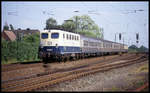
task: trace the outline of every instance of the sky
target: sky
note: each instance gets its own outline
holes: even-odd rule
[[[15,2],[7,1],[8,2],[5,1],[1,2],[2,7],[1,10],[2,10],[1,17],[1,32],[5,23],[10,24],[12,24],[15,29],[21,28],[22,29],[26,29],[26,28],[43,30],[45,27],[46,20],[50,17],[52,17],[57,20],[58,24],[60,25],[66,20],[74,16],[79,15],[77,16],[85,15],[89,15],[91,18],[99,27],[104,29],[104,39],[112,41],[115,41],[115,34],[116,36],[116,42],[124,43],[125,44],[129,46],[133,44],[138,46],[139,48],[142,44],[143,45],[148,48],[149,48],[149,12],[149,2],[143,1],[131,1],[125,2],[121,1],[115,2],[98,1],[94,2],[90,1],[86,2],[87,1],[73,1],[69,2],[65,1],[61,2],[59,1],[55,2],[53,1],[47,2],[49,1],[41,2],[43,1],[37,2],[22,2],[24,1],[19,2],[19,1]],[[136,33],[139,33],[139,42],[137,45],[136,40]],[[122,33],[122,40],[119,40],[119,33]],[[80,11],[78,12],[73,12],[75,11]]]

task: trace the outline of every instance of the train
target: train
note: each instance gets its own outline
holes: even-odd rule
[[[53,29],[49,30],[44,30],[40,32],[40,39],[39,54],[38,52],[39,58],[43,59],[43,61],[47,61],[50,59],[57,59],[60,61],[64,61],[70,59],[77,59],[89,57],[94,56],[102,56],[108,54],[124,53],[128,52],[128,46],[124,44],[119,43],[106,40],[98,38],[94,38],[85,36],[77,33],[74,33],[62,30]]]

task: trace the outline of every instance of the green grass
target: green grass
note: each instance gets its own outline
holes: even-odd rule
[[[148,72],[149,70],[148,64],[146,64],[142,66],[138,69],[137,68],[137,72]]]
[[[113,86],[111,89],[111,91],[120,91],[120,89],[116,87]]]
[[[15,59],[9,59],[8,61],[2,60],[1,61],[2,63],[0,64],[9,64],[16,63],[18,61]]]
[[[145,84],[144,81],[140,81],[135,84],[138,86],[143,86]]]
[[[1,60],[2,63],[0,64],[10,64],[22,62],[22,63],[26,63],[34,61],[41,61],[41,59],[37,59],[33,60],[29,59],[31,60],[18,61],[16,60],[18,59],[10,59],[7,61]]]

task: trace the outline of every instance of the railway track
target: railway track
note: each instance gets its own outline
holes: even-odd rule
[[[42,66],[43,64],[43,62],[41,61],[33,61],[31,62],[25,63],[21,62],[13,64],[6,64],[2,65],[2,72],[6,72],[10,71],[17,70],[25,68],[29,68],[33,67]],[[109,57],[108,55],[107,58]],[[52,63],[47,63],[50,64]],[[82,60],[81,58],[80,60]],[[119,56],[119,55],[118,54],[118,56]],[[88,59],[88,58],[87,57],[87,59]],[[85,59],[84,58],[84,60],[85,60]]]
[[[10,80],[2,81],[2,83],[5,83],[13,81],[13,82],[16,81],[25,79],[34,78],[34,77],[46,75],[55,73],[60,72],[64,72],[72,70],[80,69],[86,67],[97,64],[102,64],[100,65],[107,64],[105,63],[110,61],[108,60],[112,60],[109,62],[112,62],[119,59],[116,59],[116,57],[113,57],[115,58],[110,58],[106,60],[102,60],[94,62],[93,62],[86,64],[81,64],[83,65],[80,64],[76,66],[68,68],[62,69],[58,69],[53,71],[49,71],[48,72],[49,68],[45,68],[47,69],[47,72],[40,73],[36,74],[33,74],[29,76],[21,77],[20,76],[15,78],[11,78]],[[130,55],[126,56],[125,54],[124,57],[119,58],[123,60],[127,58],[129,58],[127,59],[134,58],[136,57],[136,55],[131,55],[133,56]]]
[[[41,61],[34,61],[26,63],[21,62],[13,64],[6,64],[2,65],[2,70],[1,68],[2,72],[6,72],[10,71],[17,70],[25,68],[29,68],[33,67],[42,66],[43,64],[43,62]],[[109,56],[106,56],[107,59]],[[82,60],[81,58],[80,60]],[[128,54],[129,54],[129,53],[128,52]],[[131,53],[130,52],[130,54],[131,54]],[[119,55],[118,54],[118,56],[119,56]],[[88,59],[88,58],[87,57],[87,59]]]
[[[99,63],[103,64],[109,61],[110,59],[112,62],[119,59],[117,57],[119,56],[110,56],[104,59],[99,60],[94,62],[85,63],[81,63],[75,66],[67,68],[63,69],[65,68],[54,70],[49,69],[49,67],[45,68],[45,71],[47,72],[41,72],[39,73],[36,71],[37,72],[33,71],[35,73],[31,74],[31,73],[27,74],[25,73],[27,72],[28,73],[28,70],[26,71],[24,69],[21,70],[20,72],[19,72],[19,71],[20,69],[18,71],[14,71],[14,70],[11,72],[7,74],[13,74],[11,75],[8,76],[12,78],[11,79],[3,80],[2,79],[2,83],[13,81],[16,81],[26,79],[32,78],[43,75],[46,75],[58,72],[62,72],[66,71],[73,70],[85,67]],[[127,59],[132,58],[136,57],[137,56],[133,54],[127,55],[129,54],[124,54],[121,58],[121,59],[125,58],[123,59],[129,58]],[[37,70],[41,69],[43,68],[40,68]],[[17,73],[14,72],[18,72],[20,73]],[[32,69],[34,69],[33,66]],[[12,76],[13,75],[13,78]]]
[[[26,78],[26,79],[32,77],[37,75],[35,74],[39,74],[48,70],[52,70],[50,71],[54,70],[50,68],[49,66],[54,65],[53,66],[55,71],[53,72],[64,69],[64,66],[60,65],[61,64],[57,62],[51,63],[46,64],[48,67],[46,67],[46,70],[45,67],[44,68],[45,64],[44,65],[42,63],[37,63],[33,62],[36,64],[18,64],[4,65],[6,66],[2,65],[2,82],[9,81],[11,81],[15,79],[18,80]],[[71,68],[77,66],[75,67],[87,64],[92,62],[93,64],[93,61],[98,60],[103,60],[103,57],[97,57],[95,58],[83,59],[76,61],[78,62],[73,62],[73,66],[71,61],[70,63],[69,61],[65,63],[61,63],[63,64],[67,64],[67,67],[65,65],[65,69],[68,68],[68,66]],[[120,55],[112,55],[110,56],[105,57],[105,59],[109,59],[114,58]],[[60,67],[62,68],[58,68],[58,70],[54,67]],[[71,66],[68,65],[71,64]],[[126,55],[125,53],[124,55]]]
[[[104,63],[98,62],[100,63],[96,62],[95,61],[95,65],[94,63],[87,66],[82,67],[75,69],[63,71],[57,71],[54,73],[48,72],[40,74],[33,78],[25,79],[17,81],[12,81],[3,83],[2,86],[2,91],[31,91],[36,89],[45,87],[51,85],[53,85],[57,83],[63,82],[67,80],[71,80],[74,79],[91,74],[102,71],[110,70],[111,69],[128,65],[138,62],[140,62],[148,59],[147,58],[145,55],[138,55],[135,59],[135,55],[131,56],[131,54],[129,58],[129,56],[121,58],[121,57],[118,59],[118,61],[114,59],[115,60],[108,60],[111,62]],[[119,60],[123,60],[121,59],[127,59],[124,61],[119,61]]]

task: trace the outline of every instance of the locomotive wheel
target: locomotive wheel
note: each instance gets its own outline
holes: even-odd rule
[[[67,60],[67,57],[64,57],[64,64]]]
[[[80,59],[79,58],[79,54],[76,55],[76,60]]]
[[[55,58],[56,62],[59,62],[59,57],[57,55]]]
[[[81,54],[79,54],[79,59],[81,59]]]
[[[71,60],[74,61],[76,60],[76,57],[71,57]]]
[[[61,61],[64,62],[65,61],[65,57],[63,56],[61,56]]]
[[[62,57],[60,56],[59,55],[57,61],[60,63],[62,61]]]
[[[45,64],[47,64],[47,58],[43,58],[44,65]]]

